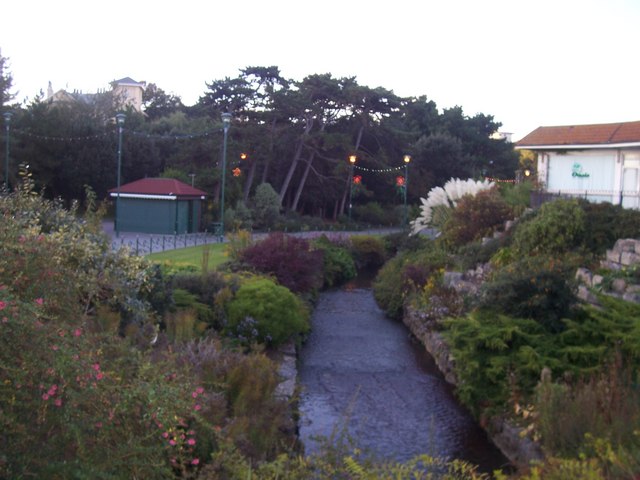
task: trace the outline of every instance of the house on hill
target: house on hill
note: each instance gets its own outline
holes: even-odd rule
[[[202,191],[175,179],[165,178],[146,178],[119,186],[119,202],[117,188],[109,190],[109,194],[117,202],[114,229],[121,232],[130,232],[168,234],[181,234],[199,232],[201,223],[202,204],[206,197],[206,193]]]
[[[516,143],[515,148],[521,150],[531,150],[537,154],[537,175],[544,192],[566,196],[577,196],[598,202],[610,202],[628,208],[640,208],[640,121],[618,123],[563,126],[542,126],[527,135]]]
[[[108,95],[111,97],[108,101],[113,103],[114,108],[121,109],[129,107],[133,108],[136,112],[142,112],[143,100],[143,94],[146,87],[146,82],[138,82],[128,77],[110,82],[111,90],[100,89],[95,93],[84,93],[78,90],[68,91],[64,89],[59,90],[54,93],[51,83],[49,81],[46,100],[52,104],[61,103],[69,103],[76,102],[91,105],[95,105],[103,98]]]

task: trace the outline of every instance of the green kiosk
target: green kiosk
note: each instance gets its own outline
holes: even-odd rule
[[[119,193],[117,188],[109,190],[109,194],[116,202],[116,211],[114,217],[114,231],[119,232],[130,232],[164,234],[181,234],[198,232],[201,224],[201,215],[206,193],[185,183],[175,179],[165,178],[146,178],[119,186]]]

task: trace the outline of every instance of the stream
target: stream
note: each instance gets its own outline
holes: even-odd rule
[[[457,458],[478,465],[480,471],[489,472],[506,465],[508,461],[490,441],[468,412],[457,402],[450,385],[445,382],[432,358],[401,323],[388,319],[376,304],[371,290],[354,282],[341,289],[321,293],[312,317],[312,332],[300,352],[298,380],[301,388],[300,405],[300,436],[307,454],[317,453],[321,446],[320,438],[328,439],[346,432],[357,448],[381,458],[403,462],[421,454],[451,459]]]

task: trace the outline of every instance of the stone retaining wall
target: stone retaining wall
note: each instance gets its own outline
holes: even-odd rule
[[[580,283],[578,290],[578,297],[585,302],[595,305],[599,304],[595,295],[593,294],[592,289],[596,289],[607,295],[613,296],[628,301],[636,303],[640,303],[640,285],[633,283],[629,280],[624,278],[615,278],[611,283],[610,289],[603,289],[604,276],[594,273],[586,268],[579,268],[576,273],[576,278]],[[600,266],[604,269],[616,272],[635,267],[640,267],[640,239],[618,239],[612,249],[606,251],[605,259],[601,261]]]

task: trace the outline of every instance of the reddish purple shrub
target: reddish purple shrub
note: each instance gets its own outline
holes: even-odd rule
[[[249,247],[241,252],[240,259],[259,272],[273,275],[280,284],[297,293],[307,293],[322,286],[322,270],[323,260],[321,250],[312,250],[307,240],[279,233],[272,233],[265,239]]]

